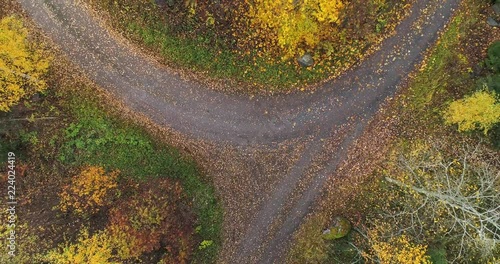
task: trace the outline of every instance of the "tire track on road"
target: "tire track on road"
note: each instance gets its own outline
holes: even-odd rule
[[[297,227],[321,191],[323,184],[345,157],[348,146],[358,136],[358,132],[349,135],[343,140],[342,147],[325,169],[316,175],[290,211],[276,233],[268,234],[269,227],[283,213],[284,203],[290,196],[314,157],[322,148],[322,139],[328,138],[333,130],[349,122],[348,117],[359,116],[356,126],[361,129],[379,109],[381,103],[396,92],[398,84],[407,77],[422,60],[424,52],[436,41],[439,32],[451,18],[454,8],[458,7],[460,0],[418,0],[412,5],[410,15],[396,27],[396,34],[383,42],[378,51],[368,57],[359,65],[349,70],[338,78],[325,83],[313,93],[294,93],[269,97],[261,96],[230,95],[208,89],[199,83],[184,79],[173,71],[154,62],[118,41],[90,15],[86,8],[72,0],[18,0],[31,18],[91,79],[121,100],[133,110],[144,114],[157,124],[169,127],[192,138],[244,147],[250,145],[273,145],[286,140],[314,136],[313,140],[297,163],[290,170],[289,174],[274,187],[275,191],[269,195],[269,199],[263,202],[253,220],[245,235],[240,240],[240,250],[233,257],[232,263],[245,263],[249,262],[270,263],[277,261]],[[429,14],[427,7],[432,5],[436,7]],[[259,258],[258,247],[264,252]]]

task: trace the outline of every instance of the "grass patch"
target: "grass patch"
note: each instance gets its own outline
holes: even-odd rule
[[[269,62],[262,58],[254,54],[246,55],[242,57],[236,54],[219,41],[219,45],[215,47],[208,47],[210,37],[207,36],[195,38],[179,37],[172,33],[168,25],[153,21],[146,23],[129,22],[126,26],[128,33],[142,41],[147,47],[160,53],[163,58],[169,63],[179,67],[187,68],[208,73],[210,77],[222,79],[232,78],[236,80],[262,86],[265,84],[271,90],[285,88],[279,86],[290,86],[299,83],[305,83],[324,78],[328,76],[324,69],[312,70],[298,68],[292,61],[278,64]]]
[[[109,169],[115,168],[120,170],[127,176],[144,179],[150,177],[166,176],[180,178],[198,176],[193,163],[183,161],[176,149],[160,148],[154,145],[151,139],[144,135],[143,131],[139,129],[113,119],[108,116],[100,109],[88,102],[83,102],[75,106],[74,113],[76,122],[71,122],[68,127],[64,129],[62,136],[63,140],[59,160],[68,164],[80,166],[88,163],[105,167]]]
[[[67,180],[83,167],[88,165],[101,166],[110,171],[119,169],[123,178],[131,178],[145,182],[164,177],[180,182],[187,197],[189,209],[196,217],[196,222],[192,229],[196,229],[196,235],[189,234],[197,245],[186,250],[191,252],[190,260],[195,263],[214,263],[220,246],[223,210],[218,202],[214,188],[201,173],[194,160],[182,154],[176,149],[155,138],[145,128],[133,121],[124,119],[114,103],[110,102],[64,60],[47,50],[48,54],[54,55],[55,59],[46,78],[49,89],[33,98],[27,98],[7,113],[0,113],[0,153],[5,159],[8,151],[15,151],[20,176],[16,182],[23,190],[18,197],[23,205],[18,224],[27,227],[19,230],[19,237],[29,234],[38,234],[44,237],[43,247],[39,242],[40,247],[32,247],[25,254],[38,255],[62,242],[66,238],[71,239],[79,226],[87,224],[94,228],[102,227],[106,216],[92,218],[92,223],[85,220],[69,218],[54,209],[59,199],[58,194]],[[38,33],[30,28],[30,41],[37,42],[43,40]],[[0,14],[9,14],[13,12],[8,12],[1,7]],[[31,256],[20,255],[20,260]],[[26,244],[18,245],[20,249],[25,248]],[[68,226],[65,221],[73,223]],[[5,230],[1,226],[3,235]],[[0,259],[6,256],[2,254]]]
[[[454,87],[459,86],[463,88],[462,93],[472,90],[472,81],[470,77],[470,70],[467,58],[462,52],[460,45],[463,40],[460,36],[466,36],[471,26],[477,23],[477,17],[467,15],[461,12],[457,14],[441,37],[438,43],[427,59],[422,69],[411,82],[408,90],[403,97],[402,105],[406,108],[406,113],[412,113],[411,122],[417,121],[419,124],[436,125],[441,126],[441,116],[442,106],[450,97],[450,87]],[[470,7],[477,11],[479,7]]]
[[[93,101],[84,100],[76,94],[68,106],[74,119],[59,134],[54,136],[52,140],[55,144],[58,138],[63,140],[56,144],[61,146],[59,151],[58,158],[62,163],[71,166],[95,165],[104,167],[110,170],[120,169],[122,176],[140,179],[145,181],[155,177],[166,177],[181,180],[184,190],[193,202],[192,206],[197,218],[197,233],[202,241],[213,241],[212,245],[203,249],[194,249],[194,260],[204,264],[214,262],[221,242],[220,234],[222,219],[222,209],[218,203],[213,187],[204,182],[193,160],[184,157],[174,148],[158,143],[141,128],[107,113]]]
[[[349,4],[345,12],[349,14],[345,16],[333,43],[323,42],[317,48],[314,67],[304,69],[298,65],[295,57],[283,61],[275,55],[262,55],[262,48],[247,45],[243,48],[237,48],[238,39],[235,35],[246,34],[244,29],[238,30],[236,23],[231,23],[231,18],[219,14],[220,9],[224,9],[225,14],[233,12],[231,8],[238,9],[237,3],[222,2],[218,4],[199,3],[195,15],[188,15],[179,2],[175,4],[179,6],[159,8],[153,1],[145,2],[130,0],[120,2],[87,0],[97,9],[103,11],[112,27],[119,30],[139,45],[144,46],[167,64],[186,69],[202,72],[212,78],[230,80],[239,83],[234,89],[259,89],[269,91],[286,91],[301,86],[319,81],[333,75],[337,75],[363,57],[367,50],[380,41],[383,36],[392,30],[403,13],[406,1],[383,1],[367,4]],[[215,25],[209,26],[205,24],[204,15],[214,15],[216,21]],[[253,88],[241,88],[250,84]]]

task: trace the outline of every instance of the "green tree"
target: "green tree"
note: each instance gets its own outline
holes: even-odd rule
[[[495,92],[497,95],[500,94],[500,74],[496,74],[494,75],[489,75],[485,77],[480,79],[478,82],[478,87],[481,89],[486,86],[489,90]]]
[[[488,68],[496,73],[500,72],[500,41],[495,41],[488,49],[488,57],[486,60],[486,64]]]
[[[28,32],[21,20],[13,16],[3,18],[0,22],[0,111],[9,111],[12,106],[18,103],[21,99],[45,90],[47,86],[46,82],[41,78],[47,71],[49,66],[50,58],[44,55],[41,50],[32,46],[27,40]]]

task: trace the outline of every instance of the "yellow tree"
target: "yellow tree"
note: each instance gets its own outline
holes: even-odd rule
[[[79,235],[76,243],[70,244],[61,244],[59,248],[54,249],[48,252],[46,256],[46,261],[57,264],[83,264],[90,263],[109,264],[118,263],[111,261],[113,254],[113,249],[110,245],[108,235],[104,232],[98,232],[90,236],[87,228],[83,228]]]
[[[399,263],[404,264],[431,264],[430,257],[426,255],[427,246],[412,243],[406,235],[399,236],[390,238],[389,241],[382,241],[376,231],[370,231],[370,241],[372,244],[372,250],[374,254],[374,258],[365,253],[363,255],[369,260],[378,259],[378,263],[385,264]]]
[[[278,49],[283,56],[283,59],[287,59],[308,50],[312,50],[324,39],[323,32],[330,32],[335,29],[332,26],[338,23],[344,4],[341,0],[306,0],[302,1],[290,0],[280,0],[276,1],[268,0],[256,0],[251,2],[247,15],[256,36],[262,43],[257,44],[257,48],[261,48],[266,51]],[[267,37],[262,38],[263,35]]]
[[[117,186],[117,178],[120,171],[114,171],[110,173],[106,174],[105,170],[101,167],[89,166],[81,171],[79,175],[74,176],[70,184],[63,187],[63,191],[60,195],[61,199],[59,206],[62,212],[73,211],[74,213],[84,215],[89,213],[92,214],[98,212],[101,207],[109,204],[112,197],[113,193]]]
[[[445,122],[448,124],[458,124],[458,131],[471,131],[477,129],[483,130],[485,134],[497,123],[500,122],[500,105],[495,98],[495,94],[486,90],[476,92],[470,96],[466,97],[463,99],[452,102],[446,110],[444,114]]]
[[[28,32],[21,20],[13,16],[3,18],[0,22],[0,111],[9,111],[12,106],[19,102],[22,98],[30,96],[46,89],[46,82],[41,78],[48,70],[50,59],[42,53],[40,49],[34,48],[27,40]]]

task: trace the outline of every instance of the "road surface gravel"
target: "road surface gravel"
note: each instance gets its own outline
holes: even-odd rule
[[[426,50],[433,44],[459,4],[460,0],[416,0],[411,7],[411,13],[396,28],[395,34],[384,41],[379,49],[360,63],[337,78],[324,83],[313,92],[296,92],[274,96],[234,94],[227,94],[204,87],[203,83],[183,78],[180,74],[157,63],[113,37],[90,13],[82,4],[72,0],[18,0],[31,19],[59,46],[68,57],[99,85],[121,100],[131,109],[145,115],[159,125],[168,127],[191,138],[210,141],[216,144],[228,144],[240,147],[260,145],[272,146],[287,140],[309,137],[315,137],[305,149],[303,154],[286,175],[273,187],[268,199],[261,204],[246,232],[239,240],[238,247],[225,262],[236,263],[274,263],[278,262],[294,232],[321,191],[323,185],[346,155],[346,150],[377,111],[383,101],[396,93],[398,86],[422,61]],[[316,154],[323,148],[323,139],[328,139],[336,129],[347,124],[351,125],[350,133],[343,135],[337,152],[332,154],[332,161],[313,178],[310,184],[300,195],[291,209],[284,212],[283,207]],[[286,218],[274,232],[268,232],[276,217]]]

